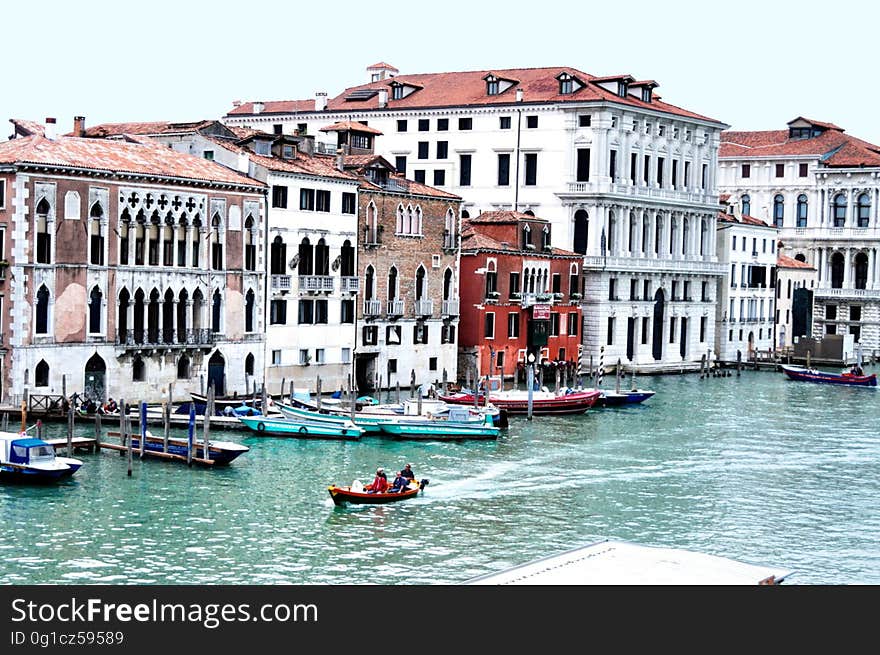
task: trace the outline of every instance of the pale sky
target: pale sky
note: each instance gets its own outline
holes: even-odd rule
[[[259,0],[198,2],[159,0],[141,3],[99,0],[37,1],[4,3],[0,17],[5,65],[0,118],[58,119],[60,134],[71,130],[73,115],[85,115],[87,124],[138,121],[183,121],[222,117],[236,100],[311,99],[318,90],[333,96],[349,86],[368,82],[366,67],[381,60],[396,66],[401,74],[546,66],[575,68],[594,75],[629,73],[639,79],[656,79],[663,100],[744,130],[781,129],[797,115],[835,123],[853,135],[880,145],[876,100],[878,3],[757,0],[677,0],[484,2],[469,0],[296,3]]]

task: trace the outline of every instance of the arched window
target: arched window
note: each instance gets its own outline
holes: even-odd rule
[[[186,289],[182,289],[179,294],[177,306],[176,325],[176,334],[178,343],[188,343],[188,326],[187,317],[189,300],[189,295]]]
[[[166,215],[165,220],[165,224],[162,228],[162,262],[164,267],[170,267],[174,265],[175,222],[172,213],[169,211]]]
[[[202,222],[199,214],[196,214],[193,219],[192,226],[192,267],[197,269],[200,265],[201,235]]]
[[[411,205],[407,207],[406,213],[405,228],[405,233],[410,234],[414,234],[416,230],[415,229],[415,225],[414,212]]]
[[[801,262],[806,262],[806,256],[802,253],[798,253],[795,257],[794,259]]]
[[[676,241],[678,230],[678,222],[674,217],[670,217],[670,232],[669,249],[668,251],[671,256],[674,252],[674,246]]]
[[[162,331],[163,335],[162,342],[170,344],[174,342],[175,311],[174,313],[175,297],[173,290],[169,289],[165,292],[162,313]]]
[[[655,217],[654,250],[655,254],[659,256],[661,248],[661,244],[663,227],[663,219],[658,213]]]
[[[314,266],[314,274],[317,276],[329,276],[329,248],[322,237],[317,243],[314,250],[315,255]]]
[[[637,232],[636,231],[637,228],[635,212],[630,212],[629,218],[628,241],[628,249],[630,253],[635,253],[635,241]]]
[[[374,202],[371,200],[366,209],[366,226],[365,243],[370,245],[379,243],[378,234],[377,210]],[[399,212],[401,211],[400,206],[398,209],[398,233],[400,224]]]
[[[551,235],[549,226],[545,225],[542,229],[541,236],[541,244],[542,250],[547,250],[551,248]]]
[[[135,291],[134,297],[133,318],[133,338],[135,343],[140,344],[144,343],[145,327],[145,294],[143,290],[139,288]]]
[[[830,261],[831,267],[831,287],[839,289],[843,287],[845,264],[844,255],[839,252],[835,252],[831,257]]]
[[[155,287],[151,292],[149,298],[149,303],[147,309],[147,342],[151,344],[155,344],[159,342],[159,330],[160,326],[159,322],[160,294]]]
[[[145,260],[146,219],[145,213],[141,209],[136,216],[135,235],[135,250],[134,263],[139,266],[144,264]]]
[[[185,211],[183,212],[178,220],[177,233],[177,258],[176,265],[179,267],[185,267],[187,264],[187,248],[188,244],[187,239],[187,232],[189,228],[188,218]]]
[[[447,210],[445,218],[444,241],[444,248],[449,249],[455,248],[457,241],[457,233],[455,215],[451,208]]]
[[[807,227],[808,205],[808,200],[806,194],[800,194],[797,199],[797,206],[796,227]]]
[[[341,267],[340,274],[344,277],[353,277],[356,275],[355,268],[355,249],[349,240],[346,240],[341,247]]]
[[[90,235],[90,263],[94,265],[104,265],[104,242],[105,242],[103,230],[103,209],[100,202],[95,202],[90,211],[89,231]]]
[[[49,216],[51,209],[50,205],[46,198],[42,198],[37,205],[36,212],[36,240],[35,244],[36,250],[36,263],[43,264],[51,263],[51,246],[52,238],[49,224],[50,220]]]
[[[449,300],[453,289],[453,274],[451,269],[447,268],[444,274],[443,289],[443,300]]]
[[[253,354],[249,353],[245,359],[245,376],[253,376],[255,367],[255,359]]]
[[[531,229],[529,223],[524,223],[522,230],[522,237],[523,249],[528,249],[532,245],[531,238]]]
[[[389,301],[396,300],[397,296],[398,287],[397,282],[398,272],[396,267],[392,266],[388,274],[388,292],[387,296]]]
[[[154,211],[150,218],[150,223],[148,227],[148,263],[152,266],[159,266],[159,260],[160,217],[158,211]]]
[[[221,332],[221,320],[222,298],[219,289],[216,289],[213,295],[212,302],[212,323],[211,328],[213,333],[217,333]]]
[[[420,265],[417,269],[415,279],[415,297],[416,301],[422,300],[426,292],[426,272],[424,266]]]
[[[102,314],[103,296],[99,286],[94,286],[90,294],[89,301],[89,334],[99,334],[103,332],[102,319]]]
[[[49,318],[49,303],[50,295],[49,291],[45,285],[41,285],[37,293],[36,300],[35,334],[48,334]]]
[[[681,251],[683,255],[687,255],[689,248],[690,226],[690,221],[686,216],[683,220],[682,243],[682,249]]]
[[[746,194],[741,196],[741,214],[744,216],[751,216],[751,201],[750,196]]]
[[[415,210],[414,219],[414,225],[413,234],[421,235],[423,231],[422,216],[422,211],[420,206],[416,206]]]
[[[192,303],[192,329],[197,339],[199,338],[197,332],[201,330],[203,326],[203,316],[205,301],[205,299],[200,289],[196,289],[193,294]]]
[[[248,290],[246,295],[245,310],[245,332],[254,332],[255,301],[255,295],[253,290]]]
[[[129,339],[128,331],[129,329],[128,318],[128,310],[130,303],[130,294],[127,288],[123,288],[119,294],[117,306],[117,343],[122,344],[133,343],[133,339]]]
[[[248,214],[244,224],[245,232],[245,270],[252,271],[256,271],[257,247],[257,233],[254,219],[252,215]]]
[[[146,380],[146,370],[145,363],[139,355],[132,360],[132,380],[135,382],[140,382]]]
[[[49,376],[50,370],[48,364],[42,359],[36,366],[34,379],[36,387],[45,387],[49,386]]]
[[[467,210],[462,210],[461,215],[462,219],[469,219],[470,217],[469,211]]]
[[[855,289],[867,289],[868,269],[869,262],[867,254],[863,252],[860,252],[855,255],[854,262],[855,284]]]
[[[299,260],[297,265],[298,275],[303,276],[309,276],[313,275],[313,247],[306,236],[300,243],[298,251]]]
[[[375,272],[373,266],[369,264],[365,271],[365,277],[364,300],[373,300],[375,289]]]
[[[273,275],[282,275],[286,273],[287,266],[286,259],[286,246],[281,236],[277,235],[273,240],[270,249],[270,273]]]
[[[129,265],[129,251],[131,224],[131,218],[127,208],[121,214],[119,226],[119,252],[118,257],[120,265]]]
[[[404,225],[404,209],[401,203],[397,206],[396,217],[396,234],[403,234],[405,226]]]
[[[847,205],[846,195],[843,193],[838,193],[833,200],[833,223],[834,227],[842,227],[845,225]]]
[[[706,238],[708,229],[706,219],[701,220],[700,237],[700,247],[699,254],[702,256],[706,254],[705,252]]]
[[[784,197],[780,194],[774,195],[773,204],[773,215],[774,225],[779,228],[783,227],[784,213]]]
[[[222,229],[222,221],[219,213],[215,213],[211,222],[212,229],[211,234],[212,238],[211,249],[211,266],[213,270],[223,270],[223,254]]]
[[[574,219],[574,227],[573,250],[577,253],[582,254],[586,254],[588,245],[588,215],[586,211],[582,210],[578,210],[575,214]]]
[[[177,379],[190,379],[190,360],[186,355],[182,355],[178,361],[177,366]]]
[[[857,223],[858,227],[868,227],[870,220],[871,201],[869,193],[861,193],[857,200]]]

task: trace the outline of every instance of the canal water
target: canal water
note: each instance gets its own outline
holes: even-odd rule
[[[794,570],[788,584],[880,584],[880,391],[789,382],[781,374],[749,371],[739,377],[700,379],[695,375],[640,378],[638,383],[658,393],[641,407],[591,410],[584,416],[525,419],[513,417],[505,436],[494,442],[407,442],[366,436],[360,443],[257,438],[241,431],[213,435],[247,444],[252,449],[227,468],[210,470],[153,460],[135,461],[131,479],[126,476],[126,460],[114,452],[80,455],[85,464],[72,480],[55,487],[0,487],[0,569],[3,583],[216,584],[451,584],[604,538],[692,550]],[[326,489],[330,483],[369,482],[377,465],[392,471],[411,461],[417,477],[431,480],[421,497],[388,506],[334,508]],[[64,425],[48,425],[47,436],[63,436]]]

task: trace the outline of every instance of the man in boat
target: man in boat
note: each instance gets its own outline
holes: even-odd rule
[[[414,472],[412,471],[412,467],[411,463],[406,463],[404,469],[400,473],[401,476],[405,478],[409,481],[413,481],[415,478]]]
[[[118,409],[118,405],[116,401],[112,397],[111,396],[105,406],[105,413],[115,413]]]
[[[364,489],[369,493],[386,493],[389,487],[389,483],[382,467],[377,468],[376,475],[372,483]]]
[[[398,471],[395,478],[389,491],[395,493],[404,491],[407,487],[410,481],[408,478],[404,477],[402,471]]]
[[[865,374],[864,373],[861,367],[856,363],[851,367],[850,374],[854,376],[862,376]]]

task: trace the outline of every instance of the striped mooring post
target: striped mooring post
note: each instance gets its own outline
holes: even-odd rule
[[[605,346],[600,347],[600,351],[598,369],[598,386],[601,387],[603,383],[605,368],[604,370],[604,366]]]

